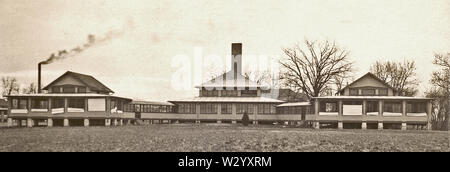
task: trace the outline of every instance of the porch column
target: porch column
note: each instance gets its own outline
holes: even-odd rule
[[[237,116],[236,109],[236,105],[234,102],[232,105],[232,114],[233,118],[232,123],[235,124],[237,123]]]
[[[383,123],[382,122],[378,122],[378,130],[383,130]]]
[[[221,103],[218,103],[217,108],[217,115],[218,115],[217,119],[217,123],[222,123],[221,118],[222,117],[220,117],[222,113],[221,110]],[[220,93],[220,90],[219,91]]]
[[[7,127],[12,127],[13,126],[13,122],[12,118],[7,118]]]
[[[90,125],[90,122],[88,118],[85,118],[84,121],[84,126],[86,127]]]
[[[17,119],[16,122],[18,127],[22,127],[22,120],[21,119]]]
[[[53,119],[52,118],[48,118],[47,121],[47,127],[53,127]]]
[[[315,107],[315,115],[318,116],[319,115],[319,111],[320,107],[319,108],[320,104],[320,103],[318,99],[315,99],[315,103],[314,101]]]
[[[64,98],[64,112],[67,113],[68,111],[68,99],[66,98]]]
[[[118,122],[116,118],[113,120],[113,125],[116,126],[118,125]]]
[[[49,98],[48,101],[48,110],[49,114],[53,114],[51,113],[52,111],[52,98]]]
[[[401,130],[407,130],[407,123],[405,122],[404,121],[401,125]]]
[[[28,98],[27,103],[28,114],[29,113],[30,113],[32,108],[31,107],[31,98]]]
[[[254,121],[254,124],[258,124],[259,123],[258,120],[258,107],[255,103],[255,105],[253,105]],[[268,110],[271,111],[271,109]]]
[[[64,127],[68,127],[69,125],[69,120],[66,118],[64,118],[63,121],[63,125]]]
[[[366,108],[367,104],[367,100],[363,100],[362,107],[362,115],[366,115],[367,113],[367,109]]]
[[[314,129],[320,129],[320,123],[318,122],[313,122]]]
[[[200,104],[198,103],[195,104],[196,108],[196,123],[201,123],[199,119],[200,113]]]
[[[27,127],[33,127],[33,120],[31,118],[27,118]]]
[[[123,119],[120,119],[119,121],[119,125],[122,126],[123,126]],[[170,121],[170,120],[169,119],[169,121]]]
[[[362,122],[362,125],[361,126],[362,130],[366,130],[367,128],[367,122]]]
[[[84,103],[85,107],[84,105],[84,111],[87,112],[88,112],[88,99],[86,98],[84,99]],[[107,108],[106,110],[108,110]]]
[[[431,120],[432,114],[432,100],[429,100],[427,104],[427,130],[432,130]]]
[[[384,103],[383,105],[383,100],[379,100],[379,107],[378,105],[379,109],[379,115],[382,116],[383,114],[383,109]]]
[[[343,123],[344,122],[340,121],[338,123],[338,129],[343,129]]]
[[[402,103],[402,116],[404,116],[404,118],[407,114],[407,110],[406,106],[407,108],[407,104],[406,100],[403,100]]]
[[[105,119],[105,126],[110,126],[111,124],[111,123],[110,119]]]
[[[339,100],[338,103],[338,116],[342,116],[343,114],[343,109],[342,111],[343,107],[342,108],[343,103],[342,100]]]

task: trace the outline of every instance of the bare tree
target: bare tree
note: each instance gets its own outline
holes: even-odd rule
[[[419,83],[416,77],[416,66],[414,61],[404,61],[403,63],[397,62],[391,62],[389,61],[383,62],[378,61],[370,67],[370,71],[376,76],[382,80],[390,85],[398,91],[399,95],[406,96],[412,96],[416,95],[418,91],[417,87]]]
[[[12,94],[18,94],[20,89],[19,86],[17,79],[14,77],[2,77],[2,90],[3,88],[2,95],[4,96],[8,96]]]
[[[37,92],[37,87],[35,83],[29,83],[31,84],[26,87],[22,89],[22,93],[25,94],[36,94]]]
[[[433,104],[432,125],[433,129],[438,130],[448,130],[450,117],[450,53],[447,53],[447,55],[441,54],[435,54],[435,57],[433,61],[433,64],[440,66],[441,70],[433,72],[432,77],[430,81],[433,86],[433,88],[426,93],[428,97],[434,98]]]
[[[278,78],[280,77],[273,73],[269,70],[262,70],[264,71],[259,71],[253,72],[255,71],[249,71],[245,72],[244,76],[250,80],[255,82],[258,84],[267,86],[270,88],[278,88],[279,86]]]
[[[329,94],[329,84],[333,83],[336,77],[340,77],[352,70],[353,63],[349,61],[348,56],[349,52],[346,50],[341,48],[334,42],[325,41],[320,43],[313,41],[305,40],[305,48],[298,45],[291,48],[284,48],[283,51],[287,57],[279,61],[283,69],[280,77],[283,81],[284,85],[296,91],[300,90],[310,98],[318,96],[325,93]]]

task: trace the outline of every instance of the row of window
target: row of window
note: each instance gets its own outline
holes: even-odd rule
[[[168,113],[173,112],[173,108],[172,106],[162,105],[149,105],[131,104],[126,104],[128,105],[124,105],[124,111],[127,112],[135,112],[152,113]]]
[[[383,96],[387,96],[388,94],[388,89],[386,88],[381,88],[377,89],[373,88],[366,88],[362,89],[354,88],[350,88],[350,96],[360,96],[358,95],[367,96],[376,96],[374,95]],[[378,90],[378,94],[376,94],[376,90]],[[361,90],[361,95],[359,91],[359,90]]]
[[[201,96],[206,97],[218,97],[219,95],[219,91],[217,90],[201,90],[200,93]],[[238,95],[238,90],[221,90],[221,97],[237,97]],[[241,90],[241,97],[256,97],[257,95],[257,90]]]
[[[236,104],[236,113],[238,114],[242,114],[246,113],[249,114],[253,114],[255,111],[255,107],[257,107],[257,110],[259,114],[275,114],[276,112],[276,104]],[[216,103],[206,103],[204,104],[200,104],[200,113],[203,114],[218,114],[218,104]],[[178,113],[196,114],[196,105],[192,103],[183,103],[178,105]],[[225,104],[221,104],[221,114],[232,114],[232,104],[230,103],[223,103]]]
[[[85,109],[86,103],[86,99],[78,98],[69,98],[67,102],[67,107],[70,108],[76,108]],[[49,108],[49,103],[48,99],[32,99],[31,102],[31,109],[47,109]],[[12,99],[12,109],[27,109],[28,105],[28,99]],[[54,109],[57,108],[64,108],[64,104],[65,100],[63,99],[53,98],[55,99],[51,99],[51,106],[50,108]],[[116,100],[112,99],[110,105],[110,109],[115,109],[116,107],[118,111],[123,109],[123,102],[119,100]],[[105,99],[100,99],[101,103],[101,106],[105,107],[104,103]],[[91,103],[93,107],[95,105]]]
[[[78,86],[54,86],[50,89],[52,89],[52,93],[86,93],[86,87]]]
[[[312,113],[310,111],[311,108],[308,106],[302,106],[304,107],[298,106],[292,106],[290,107],[281,107],[277,108],[277,113],[280,114],[308,114]]]
[[[426,103],[422,102],[408,102],[406,107],[407,113],[419,113],[426,112]],[[402,113],[402,103],[400,102],[384,102],[383,105],[383,111],[385,112]],[[320,107],[320,112],[338,112],[338,103],[336,102],[321,102]],[[379,102],[377,101],[367,101],[366,106],[366,111],[369,112],[378,112],[379,110]],[[344,105],[362,105],[362,102],[343,102]]]

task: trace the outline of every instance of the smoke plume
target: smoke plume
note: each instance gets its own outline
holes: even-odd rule
[[[133,21],[130,18],[121,30],[112,30],[107,32],[102,36],[96,36],[90,33],[87,37],[87,42],[81,45],[80,45],[68,50],[64,49],[52,54],[47,58],[48,59],[39,63],[41,64],[49,64],[54,62],[55,61],[62,60],[71,57],[73,57],[79,54],[88,49],[100,44],[105,43],[123,35],[127,28],[131,28],[135,25],[133,25]]]

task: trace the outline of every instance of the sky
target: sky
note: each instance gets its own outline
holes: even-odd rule
[[[355,64],[355,76],[359,77],[368,72],[370,65],[379,60],[389,60],[393,61],[414,60],[417,64],[417,71],[421,92],[427,89],[432,71],[438,68],[431,63],[435,53],[445,53],[450,51],[450,0],[344,0],[340,1],[322,0],[256,0],[250,1],[226,0],[175,0],[171,1],[155,0],[76,0],[0,0],[0,76],[12,76],[17,77],[22,86],[37,81],[37,64],[45,60],[52,54],[64,49],[70,50],[87,42],[87,35],[91,34],[98,38],[104,37],[109,31],[118,31],[122,34],[91,47],[78,54],[42,67],[43,85],[48,84],[66,71],[72,71],[92,75],[116,92],[116,95],[137,99],[164,101],[194,96],[199,93],[193,86],[199,82],[192,82],[190,89],[177,89],[172,80],[182,65],[190,64],[190,70],[201,68],[201,79],[225,70],[198,66],[198,61],[194,58],[196,50],[200,50],[202,55],[211,61],[229,64],[232,43],[240,41],[243,45],[243,66],[251,65],[256,61],[267,61],[260,58],[264,55],[276,60],[283,57],[282,48],[291,47],[308,39],[321,41],[326,40],[333,41],[350,52],[350,58]],[[175,59],[181,55],[189,59],[181,63]]]

